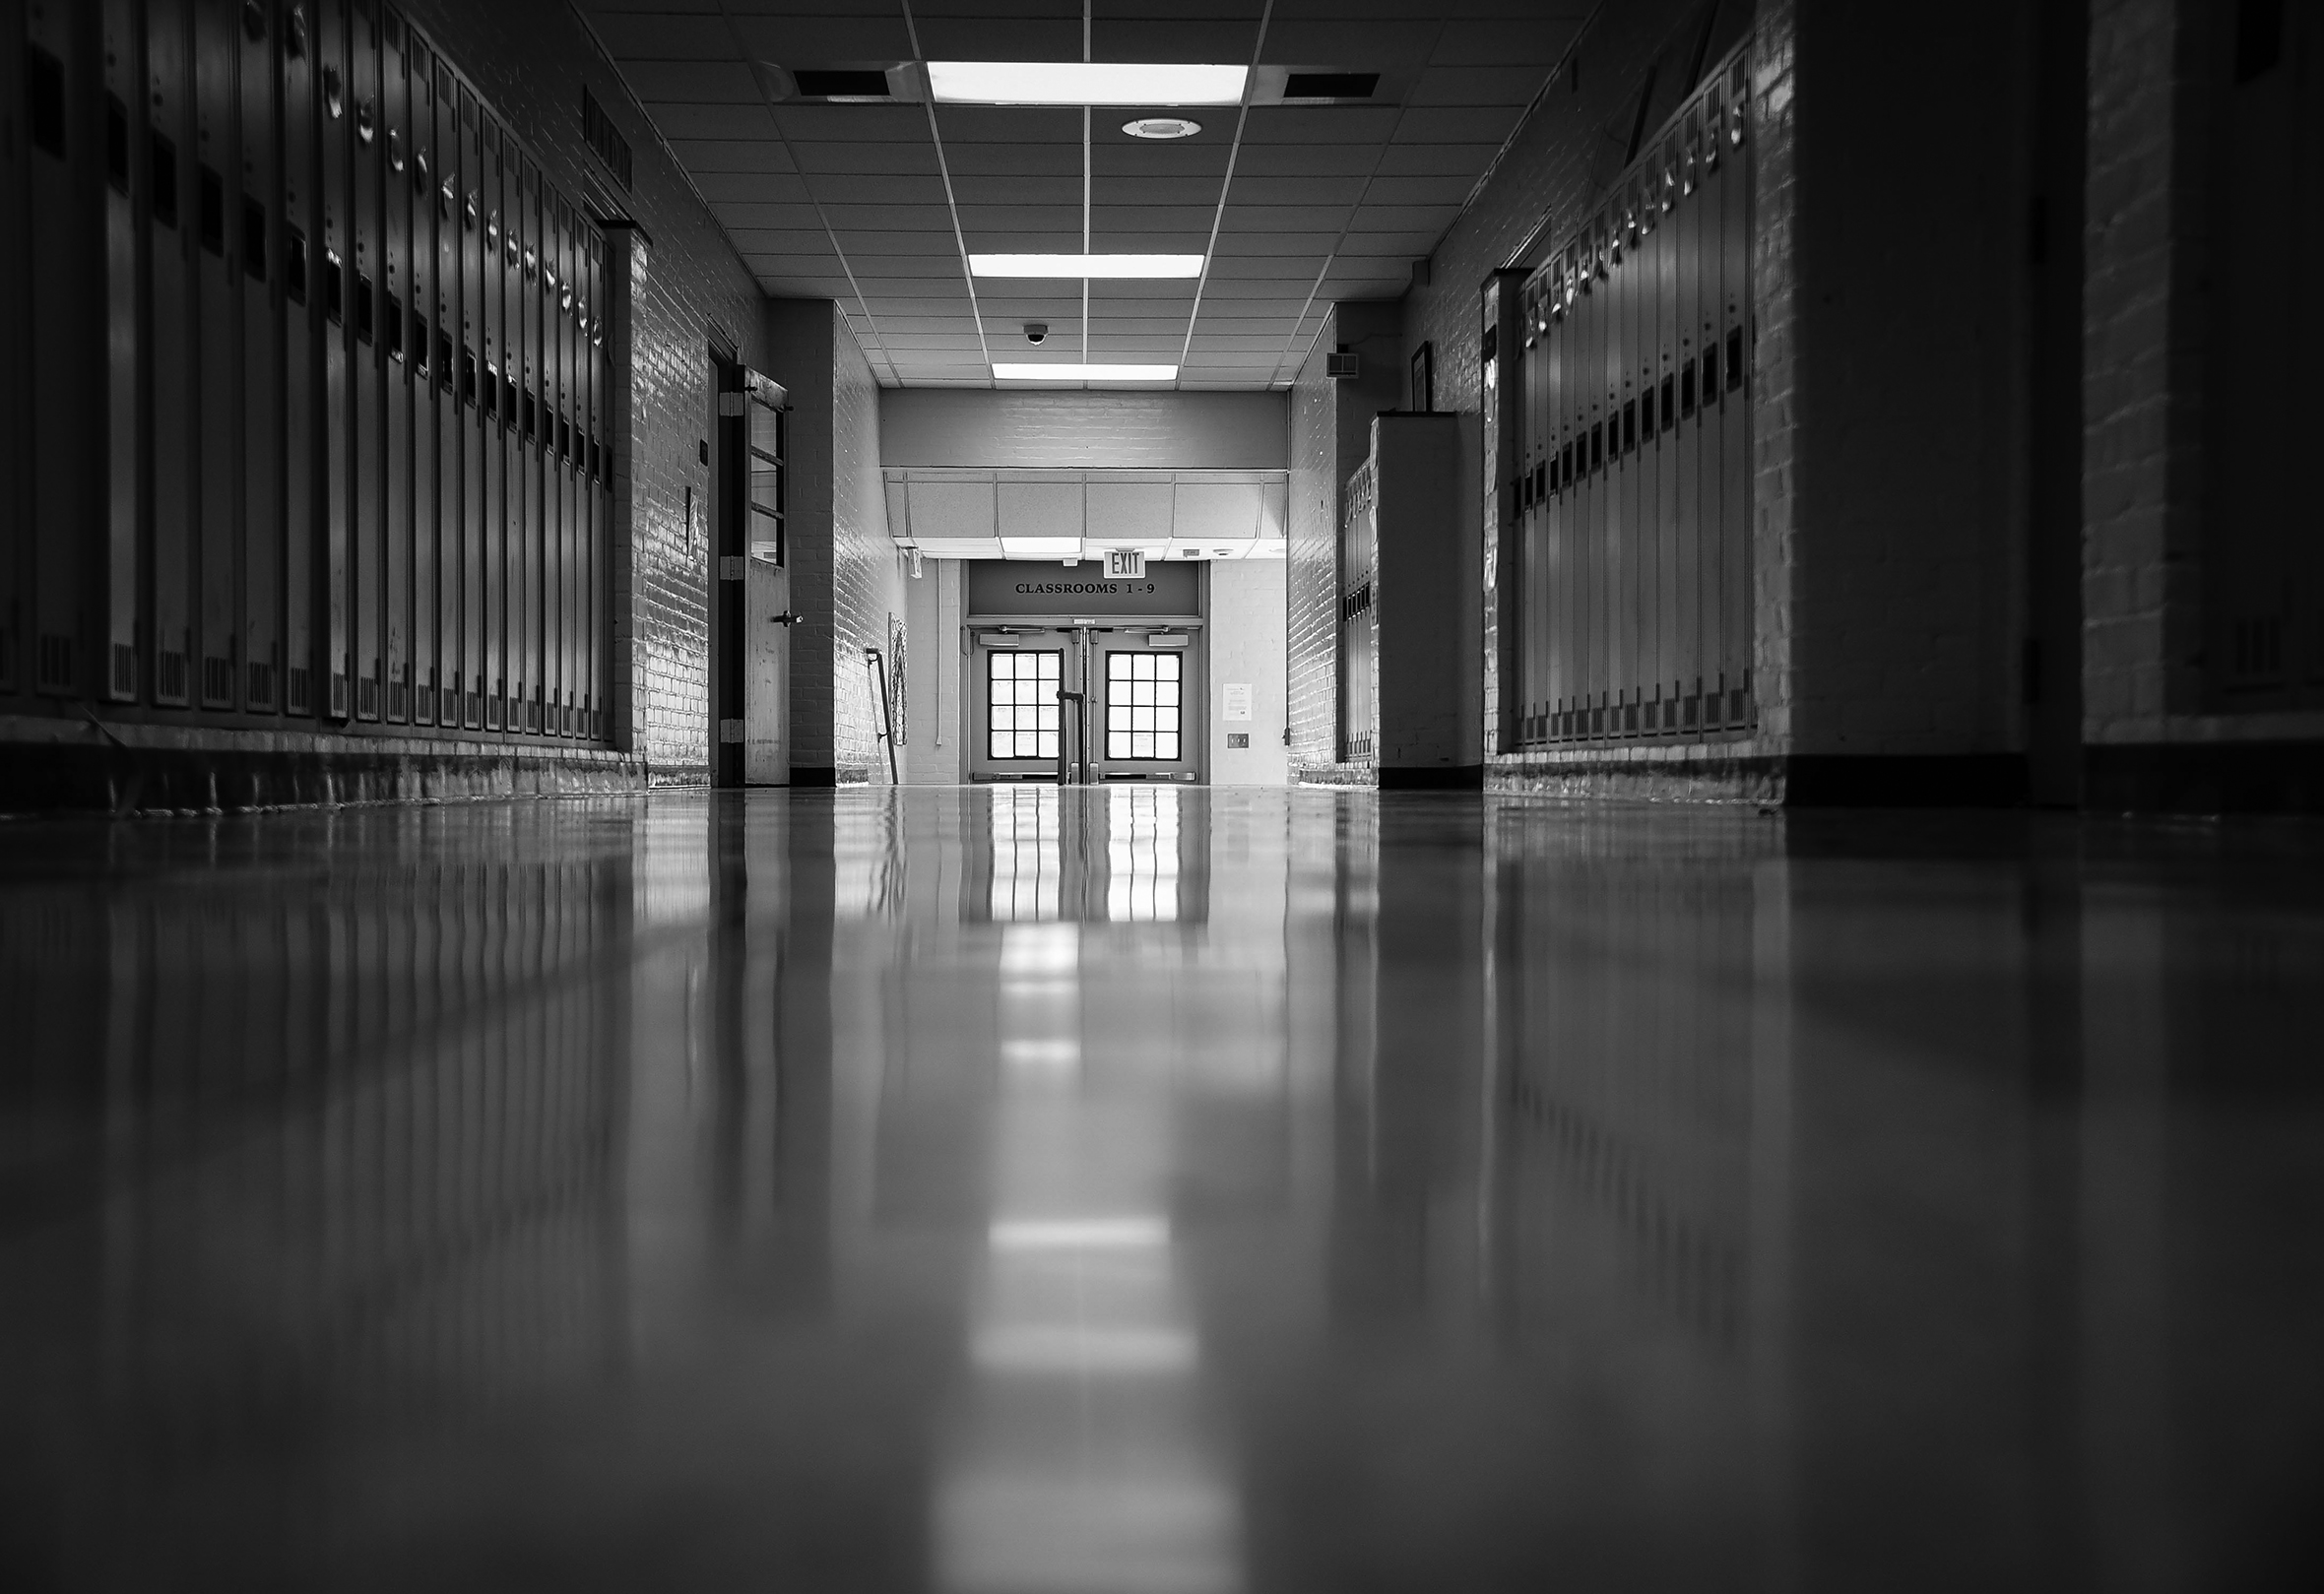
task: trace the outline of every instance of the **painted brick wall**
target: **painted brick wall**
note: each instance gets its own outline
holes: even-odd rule
[[[2200,584],[2202,158],[2197,30],[2173,0],[2095,0],[2091,11],[2089,158],[2085,242],[2085,739],[2096,742],[2160,740],[2170,716],[2194,714],[2201,702],[2202,593]]]
[[[1338,424],[1335,385],[1325,375],[1325,354],[1333,346],[1334,317],[1327,317],[1323,336],[1299,370],[1289,394],[1289,504],[1286,570],[1286,616],[1289,756],[1296,771],[1330,764],[1336,752],[1336,715]]]
[[[709,423],[708,342],[720,334],[754,365],[760,359],[757,287],[640,108],[568,5],[558,0],[496,0],[488,6],[450,0],[413,0],[408,14],[465,71],[569,194],[602,196],[638,224],[627,236],[631,290],[625,314],[613,329],[628,355],[627,423],[615,431],[613,622],[616,684],[613,736],[644,759],[656,781],[700,781],[708,770],[708,539],[687,539],[687,489],[700,501],[708,483],[696,451]],[[633,150],[633,186],[624,194],[596,161],[580,136],[580,100],[586,85]]]
[[[825,299],[766,300],[768,373],[786,386],[791,410],[786,519],[793,610],[802,617],[793,628],[791,701],[794,776],[804,782],[886,780],[884,752],[875,739],[876,693],[862,650],[868,645],[889,651],[888,619],[905,613],[900,563],[889,536],[879,469],[879,392],[871,367],[835,303]]]
[[[1286,425],[1283,395],[1272,393],[1193,392],[1187,393],[889,390],[880,394],[881,464],[904,466],[1197,469],[1285,469]]]
[[[834,306],[832,520],[833,756],[840,781],[889,781],[886,752],[879,739],[878,688],[863,655],[866,647],[878,648],[890,675],[895,669],[893,627],[903,621],[907,610],[902,564],[889,534],[880,459],[880,392],[872,367],[846,322]]]
[[[1209,692],[1209,778],[1212,785],[1284,785],[1289,775],[1284,733],[1286,701],[1286,560],[1240,559],[1212,562],[1209,571],[1207,633]],[[1225,685],[1238,682],[1251,686],[1252,720],[1234,723],[1225,721]],[[1247,747],[1229,747],[1229,734],[1247,735]]]

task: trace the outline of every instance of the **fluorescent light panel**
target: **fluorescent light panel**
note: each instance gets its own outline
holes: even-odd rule
[[[1093,279],[1184,280],[1200,277],[1204,257],[1200,254],[1163,254],[972,253],[969,258],[972,274],[979,278],[1086,280]]]
[[[998,62],[931,62],[927,64],[932,92],[937,102],[998,104],[1161,106],[1240,103],[1249,70],[1241,65],[1147,63]]]
[[[1039,363],[996,362],[992,367],[994,377],[1003,381],[1076,382],[1081,381],[1175,381],[1179,367],[1174,364],[1130,364],[1044,362]]]
[[[1005,556],[1016,558],[1080,557],[1082,541],[1077,537],[1018,537],[1002,536],[1001,542]]]

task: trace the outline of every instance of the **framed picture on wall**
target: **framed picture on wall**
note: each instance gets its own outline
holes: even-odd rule
[[[1418,412],[1434,412],[1433,359],[1433,344],[1424,341],[1411,356],[1410,371],[1409,408]]]

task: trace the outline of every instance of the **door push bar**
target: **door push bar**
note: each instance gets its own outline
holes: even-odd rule
[[[1068,702],[1075,705],[1068,716],[1061,707],[1061,740],[1058,784],[1062,787],[1070,784],[1088,784],[1087,729],[1085,706],[1087,696],[1085,692],[1068,690],[1061,688],[1057,695],[1062,705]],[[1076,755],[1069,760],[1065,755],[1066,737],[1062,733],[1068,725],[1071,729],[1070,740]]]

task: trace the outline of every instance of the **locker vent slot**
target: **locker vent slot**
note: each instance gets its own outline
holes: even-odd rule
[[[135,648],[129,644],[113,643],[112,648],[112,692],[117,697],[134,697],[137,685],[137,657]]]
[[[355,330],[358,341],[365,344],[372,343],[374,334],[373,313],[373,286],[368,276],[359,272],[356,275],[355,312]]]
[[[274,705],[274,669],[270,664],[252,663],[247,668],[247,696],[249,706],[254,709],[271,709]]]
[[[150,214],[156,223],[175,229],[178,222],[178,165],[176,149],[171,140],[157,131],[150,136]]]
[[[429,332],[426,322],[416,310],[413,317],[410,350],[411,359],[417,371],[424,377],[429,369],[430,350],[431,346]]]
[[[330,713],[333,718],[344,719],[348,717],[349,709],[348,676],[343,672],[333,671],[330,682]]]
[[[291,667],[288,671],[288,710],[294,714],[305,714],[311,712],[310,670],[302,667]]]
[[[188,674],[186,655],[180,651],[162,651],[158,655],[156,697],[161,701],[181,705],[187,701]]]
[[[47,633],[38,635],[37,646],[36,680],[41,690],[68,690],[73,684],[73,640],[70,636]]]
[[[247,276],[263,283],[267,278],[268,245],[268,220],[266,206],[256,198],[245,197],[243,204],[243,230],[242,253]]]
[[[380,681],[374,676],[364,676],[357,682],[358,716],[364,719],[378,719],[380,702]]]
[[[35,44],[28,50],[28,117],[32,145],[61,159],[65,157],[66,117],[65,74],[62,60]]]
[[[108,94],[106,112],[106,161],[108,181],[116,192],[127,196],[131,191],[129,116],[127,106],[118,96]]]
[[[225,249],[225,191],[222,177],[218,172],[205,165],[198,168],[199,200],[199,232],[201,248],[206,252],[223,257]]]
[[[388,691],[389,718],[400,721],[409,719],[409,687],[403,680],[395,680],[390,683]]]
[[[233,668],[230,660],[213,656],[205,656],[203,660],[203,701],[205,707],[230,707],[233,700]]]

